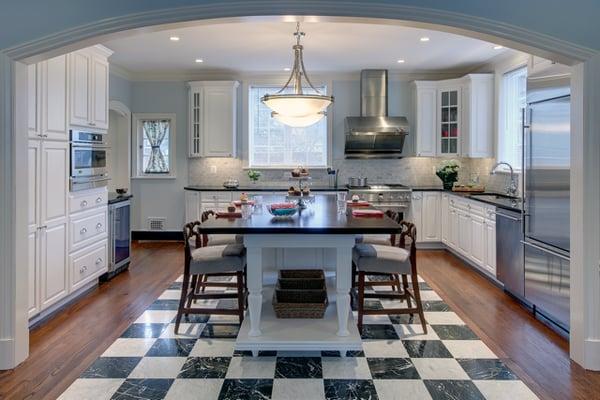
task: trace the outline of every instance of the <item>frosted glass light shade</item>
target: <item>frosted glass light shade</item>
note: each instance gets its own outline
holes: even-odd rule
[[[331,96],[296,94],[281,94],[277,95],[267,95],[263,96],[262,100],[265,105],[280,116],[293,117],[303,117],[313,115],[323,111],[333,102],[333,98]]]
[[[298,117],[286,116],[273,112],[272,117],[278,121],[286,125],[299,128],[302,127],[307,127],[316,123],[320,121],[326,114],[323,112]]]

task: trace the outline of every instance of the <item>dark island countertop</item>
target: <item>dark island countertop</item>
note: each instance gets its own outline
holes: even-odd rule
[[[362,234],[388,234],[400,232],[401,226],[393,220],[384,215],[383,218],[364,217],[360,218],[352,216],[350,206],[345,214],[339,214],[337,210],[337,201],[335,196],[321,195],[316,195],[313,203],[306,209],[289,218],[275,218],[266,209],[265,205],[282,201],[283,196],[265,196],[260,211],[255,211],[249,219],[236,218],[232,219],[220,218],[211,218],[201,224],[201,232],[209,234]]]
[[[243,192],[286,192],[290,186],[297,186],[297,182],[290,181],[290,185],[286,187],[262,186],[263,185],[240,186],[236,188],[227,188],[223,186],[201,185],[192,185],[183,187],[185,190],[198,191],[220,191]],[[324,192],[347,191],[348,188],[341,186],[337,188],[333,188],[326,186],[310,185],[309,187],[311,191],[318,192]]]

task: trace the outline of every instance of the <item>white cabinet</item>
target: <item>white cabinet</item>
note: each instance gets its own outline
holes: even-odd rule
[[[493,74],[469,74],[463,78],[439,81],[415,81],[415,125],[414,130],[416,137],[416,156],[438,156],[493,157],[493,93],[494,87]]]
[[[457,240],[457,249],[460,253],[466,257],[469,257],[471,249],[471,216],[466,212],[461,210],[457,210],[458,219]]]
[[[415,224],[417,231],[417,243],[434,243],[441,242],[441,232],[442,228],[441,213],[441,193],[437,191],[427,191],[425,192],[417,191],[412,192],[411,206],[407,218]]]
[[[458,210],[452,206],[449,208],[448,231],[448,244],[451,249],[458,250],[458,239],[459,231],[458,233],[459,225],[459,217]]]
[[[41,231],[41,264],[40,262],[41,276],[40,282],[41,290],[41,308],[45,309],[63,298],[68,294],[69,287],[68,282],[67,255],[67,225],[66,221],[60,221],[44,227]]]
[[[450,210],[449,195],[446,193],[442,193],[440,207],[441,205],[441,240],[443,244],[449,245],[449,232],[450,232],[449,228]]]
[[[471,241],[470,250],[470,258],[474,261],[476,265],[483,266],[485,261],[486,249],[487,244],[486,239],[485,221],[482,217],[475,215],[470,215],[470,222],[471,223],[470,230]]]
[[[70,113],[70,124],[76,126],[104,130],[108,129],[108,95],[109,65],[107,59],[113,53],[100,45],[68,54],[69,59]]]
[[[485,234],[486,245],[485,246],[486,251],[485,256],[483,267],[490,274],[495,277],[496,275],[496,222],[491,220],[487,219],[484,221],[486,233]]]
[[[411,202],[409,211],[407,217],[408,220],[412,222],[415,226],[417,230],[417,243],[421,242],[423,233],[421,228],[422,226],[423,200],[422,192],[412,192],[411,197]]]
[[[68,195],[69,190],[68,185],[69,161],[69,144],[65,142],[60,142],[44,141],[41,146],[42,150],[42,156],[40,180],[41,184],[41,216],[42,224],[45,225],[53,221],[66,219],[68,207]]]
[[[240,83],[236,81],[197,81],[188,83],[190,87],[189,102],[189,113],[190,117],[188,139],[189,157],[236,157],[237,141],[237,89]]]
[[[68,141],[69,137],[68,133],[67,104],[68,97],[67,90],[67,56],[63,55],[42,62],[37,66],[40,68],[39,79],[40,88],[37,90],[37,94],[41,97],[41,101],[38,103],[41,108],[41,113],[38,115],[41,119],[40,128],[41,129],[40,136],[48,139]],[[32,120],[34,117],[30,114],[28,119]],[[32,95],[33,90],[29,89]]]
[[[40,125],[41,113],[41,108],[39,103],[41,98],[39,93],[40,89],[40,64],[29,64],[28,69],[28,134],[30,138],[37,138],[41,137],[41,129]]]

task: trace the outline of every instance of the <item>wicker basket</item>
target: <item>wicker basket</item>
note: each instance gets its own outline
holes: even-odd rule
[[[273,306],[277,318],[309,318],[316,319],[323,318],[326,308],[328,304],[327,291],[323,289],[321,290],[291,290],[281,289],[278,284],[274,292],[273,299]]]
[[[280,289],[314,289],[325,290],[325,276],[323,270],[311,269],[306,269],[304,270],[279,270],[278,285]]]

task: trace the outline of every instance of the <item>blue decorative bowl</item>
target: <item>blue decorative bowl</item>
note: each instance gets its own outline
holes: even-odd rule
[[[290,217],[296,214],[298,210],[296,209],[298,208],[282,208],[272,209],[270,205],[267,205],[267,211],[272,215],[276,217]]]

